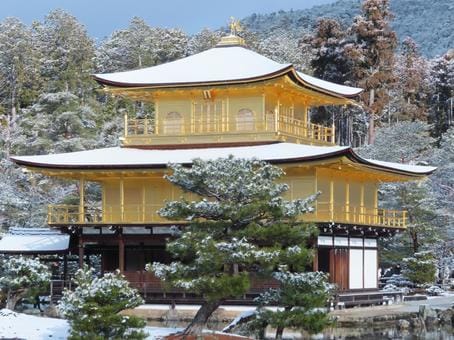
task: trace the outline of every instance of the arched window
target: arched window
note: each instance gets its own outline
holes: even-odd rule
[[[165,115],[163,123],[163,133],[166,134],[181,134],[183,131],[183,119],[182,115],[178,112],[169,112]]]
[[[254,113],[250,109],[244,108],[240,110],[239,110],[237,114],[236,123],[237,127],[237,131],[253,131],[254,129]]]

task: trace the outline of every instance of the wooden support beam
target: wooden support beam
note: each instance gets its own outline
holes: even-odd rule
[[[319,270],[318,265],[318,248],[316,244],[314,248],[313,266],[313,271],[315,272]]]
[[[345,210],[346,216],[345,216],[347,223],[350,219],[350,187],[349,182],[346,182],[345,185]]]
[[[334,182],[332,178],[331,177],[329,182],[330,186],[330,202],[329,200],[330,208],[329,206],[330,212],[330,217],[331,221],[334,221]]]
[[[84,223],[85,221],[85,181],[82,177],[79,181],[79,223]]]
[[[67,275],[68,271],[67,254],[64,254],[63,257],[63,281],[66,282],[68,278]]]
[[[118,243],[119,249],[118,247],[119,253],[119,267],[120,273],[122,273],[124,272],[125,264],[125,247],[123,235],[120,232],[118,239]]]
[[[122,177],[120,180],[119,186],[120,194],[120,220],[122,223],[125,219],[124,218],[124,181]]]
[[[79,251],[79,268],[83,268],[84,262],[84,244],[83,239],[81,234],[79,237],[78,253]]]

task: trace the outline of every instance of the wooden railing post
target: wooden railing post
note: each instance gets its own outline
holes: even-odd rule
[[[79,215],[78,222],[82,224],[83,223],[85,222],[85,197],[84,199],[85,193],[85,182],[83,178],[82,177],[79,181]]]
[[[124,115],[124,137],[127,137],[128,135],[128,116],[126,112]]]

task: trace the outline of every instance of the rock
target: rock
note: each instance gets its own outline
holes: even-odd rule
[[[424,327],[424,323],[422,319],[417,317],[410,319],[410,321],[411,327],[415,329],[423,329]]]
[[[397,328],[400,330],[402,330],[410,328],[410,322],[406,320],[398,320],[397,324]]]
[[[450,326],[454,326],[454,309],[452,308],[450,309],[444,310],[439,312],[438,317],[440,321],[441,324]]]
[[[438,324],[439,323],[438,316],[437,312],[428,305],[424,304],[425,305],[419,305],[419,314],[422,319],[426,325],[427,326],[434,326]]]

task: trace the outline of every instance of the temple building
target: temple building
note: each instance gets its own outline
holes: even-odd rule
[[[170,235],[170,226],[177,224],[184,226],[184,222],[163,220],[156,212],[166,201],[179,199],[184,194],[162,176],[169,172],[168,163],[180,163],[190,166],[193,158],[214,159],[231,155],[242,158],[257,158],[282,167],[286,174],[282,181],[289,184],[288,199],[302,198],[320,192],[313,213],[301,216],[302,220],[315,223],[320,231],[313,268],[330,273],[331,280],[343,291],[377,289],[378,252],[376,240],[406,228],[407,220],[405,211],[380,209],[377,192],[380,183],[421,180],[436,168],[385,162],[362,158],[349,147],[335,145],[335,127],[311,124],[309,112],[311,108],[328,105],[351,105],[362,90],[329,82],[301,73],[290,64],[278,63],[248,49],[241,38],[233,34],[222,38],[216,47],[195,55],[161,65],[130,71],[93,75],[95,79],[109,94],[154,104],[154,117],[137,119],[126,114],[124,118],[124,133],[117,147],[58,154],[12,157],[13,161],[31,171],[58,178],[79,181],[79,205],[56,204],[48,206],[48,225],[71,236],[69,252],[78,254],[81,264],[88,253],[100,255],[102,272],[119,268],[131,282],[148,295],[162,293],[161,282],[143,269],[146,263],[170,260],[165,250],[166,240]],[[102,187],[102,199],[96,205],[87,205],[84,188],[90,181]],[[267,284],[257,283],[257,291]]]

